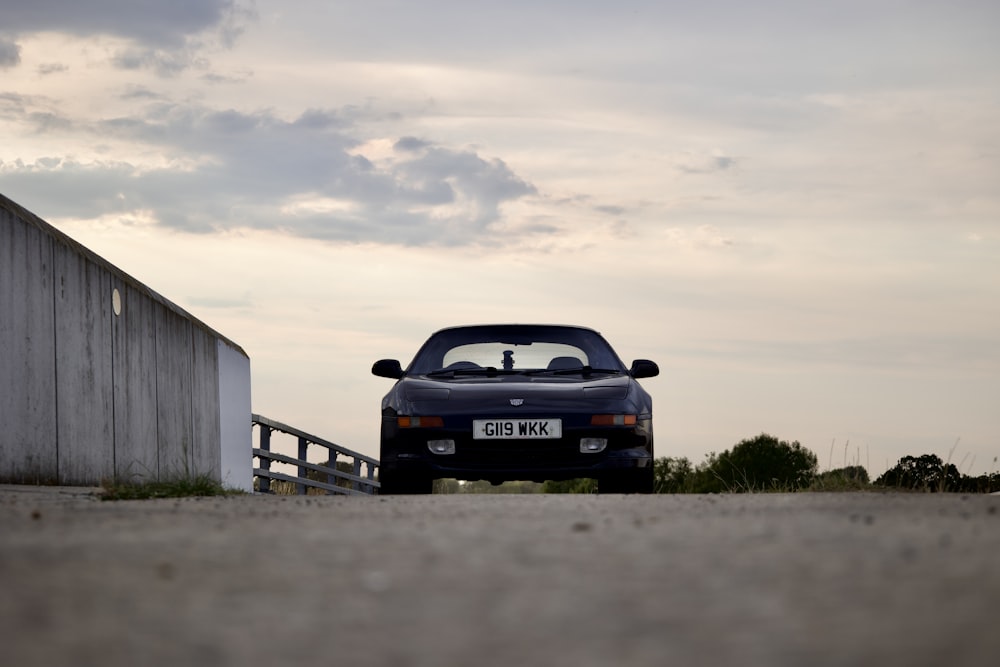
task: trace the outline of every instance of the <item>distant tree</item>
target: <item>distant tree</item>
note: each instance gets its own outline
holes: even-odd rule
[[[826,471],[817,475],[811,487],[814,491],[845,491],[862,489],[869,486],[870,480],[867,470],[863,466],[857,465]]]
[[[699,485],[710,491],[742,492],[772,490],[798,490],[808,487],[815,477],[818,463],[816,455],[796,441],[789,443],[763,432],[754,438],[746,439],[719,455],[711,454],[707,463],[707,475],[701,475]]]
[[[676,458],[664,457],[654,460],[654,492],[674,494],[679,493],[689,493],[694,492],[695,469],[686,457]]]
[[[896,466],[888,470],[876,479],[875,485],[903,489],[935,492],[960,490],[962,483],[962,477],[954,464],[945,464],[937,455],[926,454],[918,457],[906,456],[900,459]]]
[[[991,493],[1000,492],[1000,473],[993,473],[989,475],[984,474],[976,477],[972,477],[967,475],[962,475],[960,485],[957,491],[968,493]]]
[[[985,474],[975,477],[964,475],[962,477],[959,491],[970,493],[991,493],[1000,492],[1000,473],[996,472],[992,472],[988,475]],[[998,457],[994,457],[993,462],[994,469],[998,461]]]

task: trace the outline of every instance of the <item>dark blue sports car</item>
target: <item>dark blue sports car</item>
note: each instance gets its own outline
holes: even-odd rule
[[[485,479],[495,484],[510,480],[560,480],[595,477],[600,493],[651,493],[653,489],[653,437],[651,397],[635,380],[658,375],[656,363],[639,359],[627,368],[599,332],[583,327],[548,325],[479,325],[445,328],[429,337],[405,371],[398,360],[380,360],[373,365],[372,374],[398,380],[382,402],[380,480],[382,494],[430,494],[434,478]]]

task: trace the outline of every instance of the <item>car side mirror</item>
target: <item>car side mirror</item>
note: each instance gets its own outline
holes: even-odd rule
[[[633,362],[629,372],[636,379],[652,377],[659,375],[659,369],[657,364],[653,361],[642,359],[638,359]]]
[[[403,370],[399,361],[394,359],[382,359],[374,363],[372,367],[372,375],[394,379],[400,379],[403,375]]]

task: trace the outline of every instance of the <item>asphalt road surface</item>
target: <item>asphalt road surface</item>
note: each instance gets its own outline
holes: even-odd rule
[[[1000,665],[1000,497],[923,494],[819,494],[688,496],[589,496],[267,497],[101,502],[87,489],[0,487],[0,663],[11,666],[353,665],[430,666],[807,665]]]

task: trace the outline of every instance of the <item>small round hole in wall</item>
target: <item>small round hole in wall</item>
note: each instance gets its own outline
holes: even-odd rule
[[[112,301],[113,311],[116,316],[121,314],[122,303],[121,300],[121,295],[118,289],[114,287],[112,295]]]

